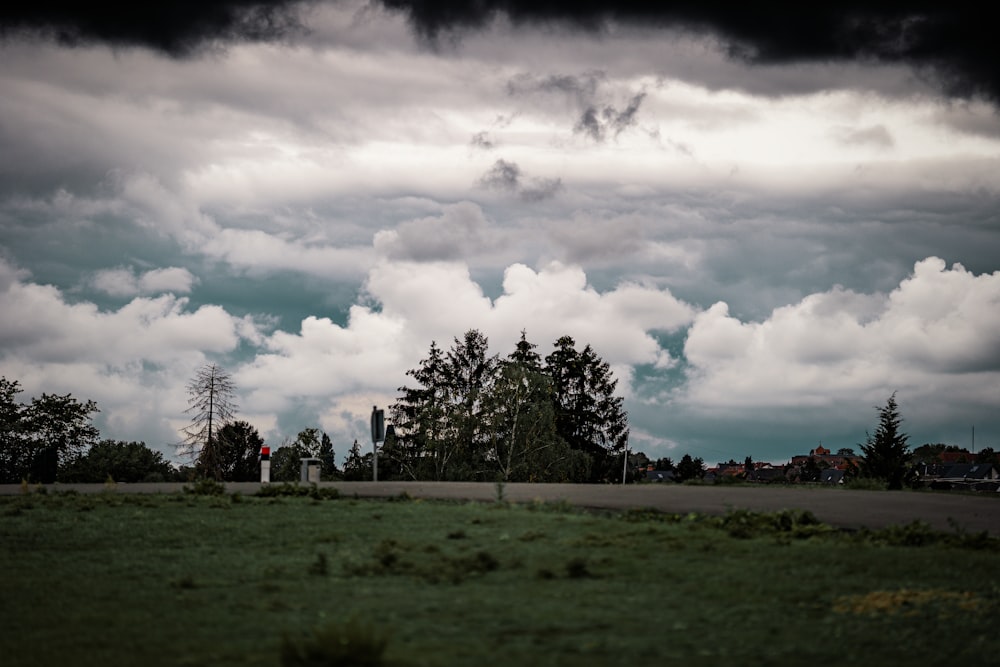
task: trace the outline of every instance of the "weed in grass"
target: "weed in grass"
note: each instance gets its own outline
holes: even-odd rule
[[[225,494],[225,486],[220,482],[206,478],[198,480],[191,484],[183,487],[184,494],[207,496],[217,496]]]
[[[499,505],[506,505],[505,484],[504,480],[498,480],[495,484],[495,502]]]
[[[592,575],[587,566],[586,560],[580,557],[575,557],[566,563],[566,572],[568,577],[572,579],[579,579],[592,577]]]
[[[631,508],[621,513],[620,517],[623,521],[632,522],[675,522],[679,521],[679,516],[674,514],[668,514],[652,508]]]
[[[314,630],[311,635],[299,640],[295,640],[286,635],[283,639],[280,654],[281,667],[328,667],[332,666],[357,667],[378,667],[386,663],[384,657],[388,644],[388,638],[371,625],[353,618],[345,623],[333,623]]]
[[[732,537],[740,539],[748,539],[764,535],[778,535],[800,539],[807,538],[831,532],[833,528],[820,522],[811,512],[805,511],[782,510],[775,512],[757,512],[742,510],[729,510],[724,516],[715,521]]]
[[[313,563],[311,563],[308,569],[308,573],[313,576],[327,576],[328,572],[328,561],[327,556],[321,552],[317,554],[316,559]]]
[[[255,495],[260,497],[273,499],[287,497],[308,497],[315,501],[330,500],[337,500],[340,496],[339,490],[333,487],[326,487],[320,488],[317,484],[313,483],[307,486],[302,486],[297,483],[283,483],[262,485]]]
[[[33,504],[27,496],[21,496],[9,502],[3,503],[7,506],[4,507],[3,516],[20,516],[27,510],[32,508]]]
[[[862,490],[883,491],[887,489],[887,482],[882,479],[863,477],[857,477],[846,480],[841,488],[852,490]]]
[[[530,530],[518,536],[518,540],[522,542],[531,542],[545,538],[545,533],[538,531]]]

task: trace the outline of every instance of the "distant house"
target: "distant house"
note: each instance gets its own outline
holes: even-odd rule
[[[843,484],[843,480],[845,471],[832,468],[830,469],[822,470],[819,481],[824,484]]]
[[[956,463],[951,465],[946,464],[926,465],[921,472],[921,477],[924,483],[935,489],[941,490],[956,489],[962,489],[986,491],[996,491],[1000,486],[1000,472],[995,465],[988,463]]]
[[[946,467],[939,479],[944,481],[965,482],[971,482],[990,481],[1000,479],[1000,475],[994,465],[988,463],[978,464],[958,463]]]
[[[751,481],[762,483],[767,483],[782,482],[786,481],[785,472],[783,468],[773,468],[764,468],[756,469],[749,473],[747,479]]]
[[[822,467],[833,468],[839,470],[846,470],[852,467],[860,467],[863,457],[855,455],[843,455],[831,453],[831,450],[820,445],[820,446],[810,451],[808,455],[794,455],[791,460],[791,465],[796,466],[805,466],[811,461]]]
[[[976,455],[964,449],[957,451],[946,451],[940,452],[937,456],[943,464],[958,464],[956,463],[966,464],[975,460]]]
[[[675,482],[674,471],[669,470],[665,471],[647,470],[645,473],[645,477],[648,482],[660,483],[665,482]]]

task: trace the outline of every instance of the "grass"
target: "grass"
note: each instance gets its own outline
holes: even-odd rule
[[[38,494],[0,498],[0,651],[4,665],[415,665],[703,665],[980,664],[1000,651],[995,625],[1000,611],[1000,589],[995,581],[998,541],[981,535],[935,533],[922,524],[849,534],[831,529],[801,511],[760,514],[735,510],[724,517],[677,516],[639,510],[617,514],[579,512],[565,506],[425,502],[420,500],[366,501],[289,493],[265,497],[187,494],[156,496],[127,495],[110,491],[98,495]]]

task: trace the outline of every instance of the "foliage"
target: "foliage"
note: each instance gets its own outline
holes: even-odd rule
[[[360,444],[355,439],[344,465],[343,474],[345,481],[371,481],[373,478],[373,453],[362,454]]]
[[[699,480],[705,477],[706,469],[702,457],[692,458],[689,454],[685,454],[675,468],[675,481],[682,482],[692,480]]]
[[[800,539],[811,537],[832,531],[831,527],[820,522],[811,512],[786,510],[774,512],[756,512],[745,510],[730,510],[718,521],[730,536],[745,539],[777,533]]]
[[[211,478],[201,478],[189,485],[182,487],[185,494],[200,496],[220,496],[226,493],[225,485]]]
[[[655,470],[660,471],[672,471],[675,469],[675,465],[670,457],[664,457],[656,460],[653,465]]]
[[[575,348],[575,342],[570,336],[563,336],[556,341],[554,351],[545,358],[547,371],[553,382],[557,432],[572,448],[590,457],[591,465],[589,479],[582,481],[614,481],[620,478],[621,460],[618,456],[627,446],[629,432],[626,413],[623,408],[623,398],[613,395],[618,382],[612,376],[609,365],[598,357],[589,344],[580,353]]]
[[[885,480],[889,489],[902,489],[907,463],[910,457],[907,444],[908,436],[900,431],[901,420],[894,392],[882,408],[876,408],[879,413],[879,422],[874,434],[868,434],[867,441],[861,447],[863,458],[863,471],[866,476]]]
[[[68,464],[98,440],[99,432],[92,422],[92,414],[99,411],[95,402],[89,400],[82,402],[69,395],[43,394],[32,399],[29,405],[18,404],[16,397],[22,390],[18,382],[0,377],[0,483],[17,483],[23,479],[40,483],[56,482],[60,468]]]
[[[339,479],[340,473],[335,464],[335,454],[332,447],[332,443],[326,433],[316,428],[306,428],[298,433],[295,440],[290,442],[286,441],[281,447],[271,453],[271,481],[290,482],[299,481],[301,476],[301,458],[318,458],[321,462],[321,479]]]
[[[259,497],[273,498],[280,497],[309,497],[315,500],[334,500],[339,498],[340,494],[338,489],[331,487],[319,487],[315,484],[305,485],[294,483],[285,483],[277,484],[268,484],[262,485],[255,495]]]
[[[256,428],[247,422],[241,420],[227,423],[219,429],[213,443],[213,456],[207,456],[209,450],[203,449],[196,467],[202,476],[208,476],[227,481],[241,482],[256,481],[260,480],[260,452],[265,443]],[[214,470],[208,466],[215,464]]]
[[[336,455],[331,440],[327,434],[323,432],[321,438],[319,448],[315,456],[321,460],[321,480],[326,481],[330,481],[340,479],[342,475],[336,464]]]
[[[194,376],[187,386],[189,408],[185,411],[191,414],[191,424],[182,430],[183,438],[178,452],[197,462],[199,470],[204,474],[218,480],[223,479],[222,456],[216,435],[219,429],[232,420],[237,408],[234,400],[235,384],[227,371],[217,364],[206,364],[197,370]]]
[[[1000,454],[990,447],[985,447],[975,454],[975,463],[986,464],[1000,465]]]
[[[128,442],[105,439],[92,446],[88,451],[69,462],[60,475],[62,481],[82,483],[100,483],[110,478],[117,482],[129,483],[146,482],[164,482],[171,479],[174,471],[170,463],[165,460],[162,453],[152,450],[142,442]]]
[[[544,364],[523,332],[512,354],[501,360],[488,353],[488,340],[478,331],[470,330],[445,353],[432,341],[428,356],[407,374],[415,380],[415,386],[402,386],[396,403],[390,408],[394,430],[382,449],[387,479],[550,481],[609,481],[620,477],[621,459],[628,437],[627,418],[608,364],[599,358],[589,345],[577,352],[573,338],[561,337]]]
[[[566,442],[557,434],[551,384],[547,377],[530,365],[511,358],[502,363],[496,380],[484,404],[484,412],[487,416],[484,431],[487,437],[484,466],[495,470],[498,480],[513,482],[562,482],[571,479],[573,455]]]
[[[283,667],[325,667],[339,665],[354,667],[377,667],[384,664],[384,655],[389,640],[371,624],[363,623],[354,617],[345,623],[331,623],[316,629],[306,638],[297,641],[286,634],[282,640],[280,663]]]
[[[389,472],[411,479],[444,479],[454,450],[449,444],[450,437],[449,410],[450,397],[444,368],[445,360],[440,348],[432,341],[427,358],[422,360],[417,368],[406,371],[417,383],[416,387],[399,387],[401,394],[390,410],[394,427],[395,437],[392,442],[386,442],[383,450],[388,463]]]

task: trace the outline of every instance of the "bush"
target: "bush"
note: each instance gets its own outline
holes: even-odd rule
[[[353,618],[345,623],[333,623],[316,630],[309,636],[297,642],[285,635],[281,648],[280,659],[282,667],[326,667],[338,665],[357,667],[377,667],[384,664],[384,654],[388,644],[388,639],[371,626]]]
[[[320,488],[315,484],[307,486],[301,486],[297,483],[290,483],[286,482],[279,484],[268,484],[264,485],[257,491],[256,496],[261,497],[273,498],[282,497],[309,497],[315,500],[333,500],[338,499],[340,495],[338,489],[330,487]]]
[[[886,490],[887,486],[887,480],[869,477],[857,477],[844,481],[843,488],[854,490]]]
[[[217,496],[224,495],[226,491],[223,483],[208,478],[203,478],[195,481],[192,485],[184,485],[183,490],[185,494],[209,496]]]

